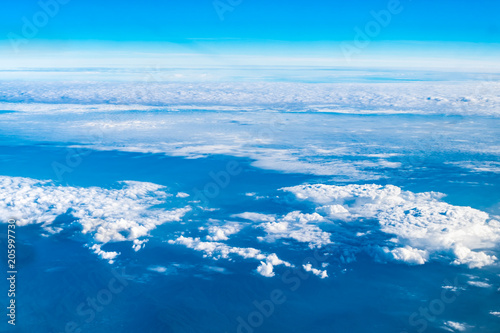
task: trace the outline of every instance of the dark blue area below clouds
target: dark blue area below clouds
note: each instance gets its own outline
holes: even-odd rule
[[[323,281],[312,275],[306,276],[292,272],[285,277],[266,278],[253,274],[242,273],[255,265],[246,263],[211,262],[182,247],[167,246],[154,241],[145,249],[125,260],[126,265],[110,265],[94,256],[78,242],[58,237],[52,238],[40,237],[38,227],[26,227],[19,234],[19,271],[17,284],[18,324],[15,329],[9,328],[8,332],[65,332],[65,325],[73,325],[86,332],[246,332],[238,329],[238,317],[247,319],[258,310],[255,303],[264,304],[275,290],[282,292],[283,303],[277,304],[269,317],[263,316],[262,324],[254,332],[378,332],[382,333],[416,332],[424,326],[423,316],[419,314],[420,309],[430,309],[431,305],[442,298],[443,285],[465,286],[466,278],[463,274],[469,271],[462,268],[437,264],[414,266],[373,263],[372,259],[361,256],[343,273],[336,267],[337,274]],[[426,321],[426,332],[445,332],[440,327],[444,321],[466,322],[477,327],[468,332],[498,332],[500,321],[487,313],[497,306],[497,292],[492,289],[469,288],[457,294],[447,292],[445,296],[453,299],[433,321]],[[179,269],[175,274],[166,275],[145,270],[149,264],[167,265],[189,260],[191,267]],[[499,282],[498,271],[478,270],[473,272],[495,283]],[[210,273],[202,268],[208,264],[228,267],[228,274]],[[93,311],[88,302],[99,298],[104,301]],[[111,286],[113,290],[119,290],[107,300],[104,295]],[[3,320],[0,326],[4,332],[8,327]],[[3,280],[0,286],[4,290],[7,286]],[[123,281],[117,280],[116,275],[123,276]],[[312,254],[304,252],[303,259]],[[408,318],[416,312],[412,321]]]

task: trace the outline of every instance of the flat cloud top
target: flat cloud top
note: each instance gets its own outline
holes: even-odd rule
[[[69,112],[67,107],[60,108],[57,104],[71,104],[81,111],[91,112],[116,109],[115,105],[129,106],[138,110],[147,110],[147,106],[218,106],[217,110],[224,110],[223,106],[239,107],[260,106],[287,106],[290,111],[358,113],[398,113],[499,115],[500,105],[500,97],[497,92],[500,88],[500,83],[486,79],[479,81],[447,82],[363,83],[307,83],[285,82],[213,82],[205,83],[189,82],[185,83],[137,82],[78,82],[46,82],[42,85],[36,83],[9,81],[0,81],[0,89],[3,93],[0,102],[13,103],[30,103],[23,105],[24,111],[30,110],[29,104],[36,103],[32,111],[43,112]],[[47,109],[42,104],[49,104]],[[86,109],[84,105],[92,106]],[[289,108],[290,104],[296,107]]]

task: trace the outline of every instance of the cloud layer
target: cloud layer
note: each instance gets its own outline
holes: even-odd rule
[[[348,113],[426,113],[498,115],[500,108],[500,97],[496,92],[500,89],[499,82],[489,81],[486,76],[482,81],[446,82],[364,83],[318,83],[262,82],[163,83],[159,82],[136,83],[120,82],[69,82],[47,82],[42,85],[36,83],[8,81],[0,82],[0,89],[3,93],[0,102],[17,103],[68,104],[87,104],[101,105],[135,105],[138,109],[142,106],[173,106],[180,105],[203,106],[272,106],[293,105],[298,106],[297,111],[337,112]]]

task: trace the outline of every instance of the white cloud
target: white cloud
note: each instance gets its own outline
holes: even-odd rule
[[[276,254],[263,254],[260,250],[253,248],[249,248],[233,247],[223,243],[217,242],[206,242],[202,241],[198,238],[179,236],[177,239],[168,241],[169,244],[174,244],[183,245],[187,247],[204,253],[204,257],[208,257],[217,260],[221,258],[231,260],[231,255],[233,254],[241,257],[245,259],[252,259],[259,260],[262,264],[257,268],[257,272],[264,276],[268,276],[269,277],[274,276],[273,267],[277,265],[284,265],[288,267],[292,267],[291,264],[278,258]]]
[[[96,187],[82,188],[84,187],[58,186],[48,181],[42,181],[26,178],[0,176],[0,216],[7,218],[16,218],[20,226],[36,223],[43,224],[46,230],[54,232],[62,228],[52,225],[57,217],[64,214],[69,214],[81,225],[83,234],[91,235],[93,243],[97,243],[93,249],[105,259],[109,259],[107,254],[100,252],[100,244],[119,241],[134,241],[133,247],[136,251],[142,247],[147,240],[140,241],[139,238],[148,236],[150,231],[165,222],[178,221],[192,208],[188,206],[170,210],[151,208],[162,203],[170,196],[161,185],[149,183],[130,181],[121,182],[121,188],[115,189],[108,189]]]
[[[208,227],[208,231],[209,235],[205,237],[207,240],[212,241],[229,240],[228,236],[229,236],[236,233],[240,231],[242,227],[240,224],[233,222],[229,222],[221,226],[220,226],[213,225]]]
[[[226,268],[216,266],[204,265],[203,268],[205,271],[218,273],[221,274],[229,274]]]
[[[293,239],[299,242],[308,243],[310,248],[321,247],[331,243],[330,234],[321,230],[321,228],[314,224],[323,221],[323,217],[317,213],[309,214],[304,214],[298,211],[293,211],[277,219],[276,222],[268,222],[260,224],[259,226],[266,231],[267,235],[264,240],[271,242],[281,238],[289,239]]]
[[[499,82],[463,82],[443,83],[433,82],[381,83],[323,84],[279,82],[201,83],[154,83],[143,86],[128,82],[117,83],[93,82],[47,82],[41,83],[0,81],[0,89],[3,94],[0,109],[17,111],[2,119],[4,134],[52,142],[75,142],[76,146],[94,149],[159,153],[190,158],[198,158],[218,154],[249,158],[256,167],[290,173],[303,173],[331,176],[337,180],[368,181],[390,176],[396,168],[408,166],[406,155],[419,150],[478,152],[483,149],[498,152],[498,147],[485,134],[480,140],[472,139],[480,124],[468,125],[460,121],[447,127],[447,140],[436,139],[435,126],[427,126],[427,119],[408,122],[403,119],[395,119],[382,128],[373,128],[363,122],[352,122],[345,118],[318,116],[318,112],[339,112],[351,114],[377,113],[470,114],[499,114],[500,98],[496,92]],[[189,108],[201,116],[200,110],[216,110],[209,119],[181,111]],[[489,162],[476,170],[498,170],[498,164]],[[333,144],[329,139],[333,133],[338,136]],[[107,140],[96,140],[94,133]],[[395,131],[401,134],[396,137],[390,134]],[[307,132],[303,128],[304,123],[308,124]],[[487,148],[479,142],[488,142]],[[55,114],[58,121],[52,121]],[[482,85],[480,93],[476,89]],[[148,93],[143,95],[145,87]]]
[[[455,292],[457,292],[459,290],[465,290],[465,288],[463,287],[459,287],[452,285],[443,285],[442,288],[443,289],[449,290]]]
[[[475,287],[482,288],[491,288],[492,286],[492,285],[486,282],[480,281],[467,281],[468,284]]]
[[[322,279],[329,277],[326,270],[320,270],[312,267],[312,264],[308,263],[310,264],[307,264],[303,265],[304,270],[308,272],[311,272]]]
[[[428,260],[428,256],[429,256],[427,251],[421,250],[416,249],[409,246],[402,247],[404,248],[398,247],[391,250],[387,247],[383,247],[381,250],[384,255],[385,259],[391,261],[401,261],[406,263],[410,265],[420,265],[424,264]]]
[[[138,240],[140,239],[134,239],[133,242],[133,248],[136,252],[145,247],[145,243],[149,241],[148,239]]]
[[[154,265],[156,266],[150,266],[149,265],[148,270],[155,272],[160,273],[162,274],[167,272],[168,268],[164,266]]]
[[[245,213],[233,214],[232,217],[236,217],[248,220],[255,222],[274,222],[276,219],[275,215],[264,214],[251,212],[243,212]]]
[[[257,267],[256,271],[263,276],[268,277],[273,277],[275,274],[273,270],[274,268],[274,266],[270,263],[265,262],[261,261],[259,266]]]
[[[176,197],[181,198],[185,198],[190,196],[189,194],[182,192],[178,192],[176,195]]]
[[[468,326],[467,324],[457,322],[449,321],[448,321],[444,323],[445,325],[448,329],[449,330],[453,332],[461,332],[466,330]]]
[[[101,250],[101,245],[99,244],[95,244],[89,248],[91,249],[91,250],[103,259],[108,260],[108,261],[110,264],[114,263],[114,260],[120,253],[114,251],[110,252],[108,252]]]
[[[499,317],[500,317],[500,311],[490,311],[489,313],[494,316]]]
[[[473,251],[465,246],[461,245],[462,244],[458,244],[453,247],[453,252],[456,258],[452,263],[458,265],[465,264],[472,268],[477,267],[481,267],[485,265],[490,265],[494,263],[496,259],[496,256],[489,255],[484,252],[479,252]]]
[[[344,206],[336,204],[337,205],[328,205],[322,206],[317,208],[317,211],[326,214],[329,218],[343,220],[347,220],[351,217],[349,212]]]
[[[392,249],[387,249],[386,254],[390,255],[394,260],[399,260],[414,264],[422,264],[434,255],[448,257],[452,264],[465,264],[471,267],[480,267],[491,264],[496,260],[496,256],[486,253],[484,249],[494,249],[500,238],[500,223],[492,218],[486,213],[469,207],[453,206],[441,200],[444,195],[436,192],[415,193],[408,191],[403,191],[398,187],[390,185],[385,186],[377,185],[349,185],[345,186],[323,185],[302,185],[282,189],[295,194],[298,199],[312,201],[318,205],[317,211],[324,214],[326,218],[354,221],[360,218],[378,220],[381,229],[384,233],[396,236],[391,242],[398,246]]]
[[[254,222],[262,222],[255,226],[261,228],[267,233],[267,237],[261,237],[258,239],[273,242],[279,238],[293,239],[299,242],[307,243],[311,248],[324,246],[331,243],[330,234],[323,231],[313,223],[321,222],[324,218],[320,215],[316,213],[310,214],[305,214],[298,211],[294,211],[280,217],[276,216],[250,212],[246,212],[232,215],[232,216],[250,220]]]

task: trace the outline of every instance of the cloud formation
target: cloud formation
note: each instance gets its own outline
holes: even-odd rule
[[[312,267],[312,264],[309,263],[302,266],[306,272],[311,272],[322,279],[329,277],[326,270],[320,270]]]
[[[240,231],[242,227],[240,224],[233,222],[228,222],[221,226],[214,225],[208,227],[208,231],[209,235],[206,236],[206,240],[213,241],[228,240],[230,235],[234,234]]]
[[[348,223],[352,221],[377,220],[382,232],[395,237],[389,241],[390,247],[378,248],[377,254],[384,254],[387,258],[412,264],[422,264],[431,259],[445,257],[453,264],[464,264],[472,268],[492,264],[497,258],[487,250],[494,249],[500,239],[500,223],[486,213],[470,207],[454,206],[443,201],[444,194],[432,192],[415,193],[401,190],[398,186],[364,185],[355,185],[339,186],[318,184],[320,185],[301,185],[282,189],[292,193],[299,199],[310,201],[316,205],[316,210],[326,218],[332,221],[343,221]]]
[[[268,254],[259,249],[261,242],[273,243],[293,240],[306,249],[324,248],[334,243],[339,251],[339,261],[344,264],[354,261],[356,252],[366,251],[379,262],[402,262],[412,265],[421,265],[432,260],[444,261],[454,265],[466,265],[471,268],[493,264],[497,259],[494,252],[500,239],[500,223],[488,214],[470,207],[454,206],[443,201],[444,194],[433,192],[413,193],[391,185],[382,186],[372,184],[339,186],[318,184],[288,187],[281,190],[295,194],[297,199],[311,203],[312,212],[307,213],[296,210],[281,215],[246,212],[232,215],[232,217],[252,221],[252,224],[240,222],[214,220],[199,229],[207,234],[202,238],[182,236],[169,240],[170,244],[182,245],[203,253],[206,258],[231,260],[232,256],[255,260],[261,263],[255,270],[261,275],[270,277],[275,275],[274,266],[281,265],[292,267],[292,263],[279,259],[275,253]],[[110,242],[131,241],[133,250],[138,251],[146,245],[150,231],[163,223],[181,220],[191,207],[164,209],[157,206],[165,203],[172,195],[166,192],[166,188],[156,184],[132,181],[120,182],[116,188],[58,186],[52,182],[25,178],[0,176],[0,215],[3,219],[16,218],[20,226],[38,223],[49,233],[57,233],[71,226],[77,225],[82,233],[89,236],[88,247],[103,259],[113,262],[120,253],[102,250],[103,245]],[[263,232],[263,236],[256,236],[256,247],[239,247],[222,243],[249,225]],[[328,277],[327,271],[304,264],[301,268],[322,278]],[[472,280],[471,285],[481,287],[487,286]]]
[[[259,260],[260,264],[256,270],[258,273],[266,277],[271,277],[275,275],[274,270],[274,266],[281,265],[292,267],[291,263],[279,259],[276,254],[266,254],[255,248],[251,248],[233,247],[223,243],[217,242],[210,242],[202,241],[198,238],[180,236],[174,240],[169,240],[168,243],[171,244],[183,245],[197,251],[203,252],[205,257],[211,258],[217,260],[222,259],[220,258],[231,260],[231,255],[235,255],[247,259],[252,259]]]
[[[161,224],[173,221],[180,221],[185,214],[191,210],[189,206],[167,210],[152,207],[164,203],[171,195],[167,193],[164,186],[151,183],[131,181],[124,181],[119,183],[120,187],[116,189],[109,189],[97,187],[81,187],[59,186],[49,181],[42,181],[28,178],[0,176],[0,216],[4,218],[16,218],[20,226],[37,223],[42,224],[47,231],[52,233],[62,230],[58,223],[54,223],[56,218],[65,215],[81,226],[81,233],[91,236],[91,242],[95,244],[90,248],[104,259],[114,259],[115,255],[102,251],[100,245],[108,242],[133,241],[133,247],[136,251],[143,247],[147,239],[140,239],[148,236],[149,232]]]
[[[262,228],[268,235],[258,239],[273,243],[276,239],[293,239],[302,243],[307,243],[310,248],[315,248],[324,246],[332,243],[330,239],[330,234],[321,230],[316,224],[324,220],[323,216],[319,215],[318,213],[308,214],[301,213],[300,211],[294,211],[278,218],[273,215],[269,215],[257,213],[248,212],[232,215],[234,216],[250,220],[254,222],[262,222],[256,226]]]

